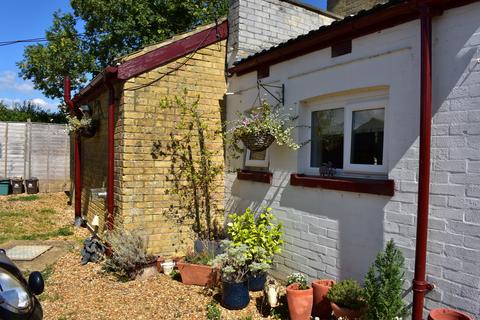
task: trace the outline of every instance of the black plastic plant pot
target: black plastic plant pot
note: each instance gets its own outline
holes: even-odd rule
[[[250,274],[249,279],[248,277],[249,290],[252,291],[259,291],[263,290],[265,285],[267,273],[265,272],[261,272],[263,273],[254,274]]]
[[[234,283],[223,281],[223,290],[222,294],[223,306],[228,309],[237,310],[245,308],[249,303],[250,300],[248,286],[248,279],[243,282],[239,283]]]

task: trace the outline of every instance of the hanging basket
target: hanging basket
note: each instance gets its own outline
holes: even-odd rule
[[[245,134],[239,137],[245,146],[247,148],[252,151],[256,151],[257,152],[266,150],[275,140],[274,136],[268,133],[260,133],[256,134]]]
[[[90,126],[88,127],[81,128],[78,130],[78,134],[83,137],[88,138],[89,138],[93,137],[96,133],[96,129],[94,126]]]

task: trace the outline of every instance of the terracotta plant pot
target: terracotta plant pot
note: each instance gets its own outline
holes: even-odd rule
[[[210,266],[204,265],[192,264],[184,262],[178,262],[177,267],[181,275],[182,283],[189,285],[193,285],[204,286],[212,288],[218,284],[219,280],[219,274],[216,269],[215,269]]]
[[[333,280],[324,279],[320,280],[317,280],[312,283],[313,291],[313,308],[312,315],[317,317],[324,318],[328,318],[331,316],[332,310],[330,302],[326,297],[329,290],[336,282]]]
[[[451,309],[448,309],[441,308],[437,309],[432,309],[429,314],[428,319],[431,320],[473,320],[473,318],[462,312]]]
[[[313,303],[313,289],[309,288],[305,290],[298,290],[298,284],[295,283],[288,286],[286,290],[287,292],[287,298],[289,314],[291,320],[309,320],[311,315]]]
[[[330,301],[333,312],[334,315],[337,319],[341,317],[341,318],[350,320],[359,319],[365,313],[366,309],[367,308],[356,309],[352,309],[341,307],[336,304]]]

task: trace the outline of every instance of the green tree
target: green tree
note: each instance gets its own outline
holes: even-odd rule
[[[62,79],[66,73],[72,77],[72,89],[78,89],[86,82],[87,76],[96,74],[114,62],[115,58],[137,50],[143,47],[166,39],[175,34],[188,31],[199,25],[211,22],[226,14],[228,6],[226,0],[70,0],[73,14],[56,12],[53,17],[53,26],[46,31],[47,44],[38,44],[29,46],[25,49],[23,60],[18,63],[20,74],[24,79],[32,79],[36,89],[40,90],[47,96],[60,98],[63,93]],[[78,30],[78,25],[83,25],[84,33],[80,34]]]
[[[58,123],[65,123],[66,121],[65,115],[61,112],[49,112],[42,109],[30,101],[25,101],[22,103],[15,103],[12,108],[8,108],[1,100],[0,102],[0,121],[9,121],[24,122],[29,119],[33,122]]]
[[[71,14],[62,14],[59,12],[54,12],[53,25],[46,32],[47,44],[38,44],[27,46],[24,52],[24,59],[16,64],[20,69],[20,75],[25,79],[30,79],[34,84],[35,89],[42,91],[45,96],[52,98],[61,98],[63,94],[63,77],[68,74],[72,79],[72,89],[79,89],[87,80],[87,71],[92,72],[94,67],[94,61],[90,55],[86,54],[85,50],[85,46],[76,29],[76,18]]]
[[[384,251],[379,253],[374,263],[370,268],[365,279],[365,294],[368,306],[367,319],[372,320],[393,320],[397,317],[401,317],[405,315],[406,311],[405,304],[402,298],[404,279],[404,258],[401,252],[395,245],[393,240],[389,240]]]

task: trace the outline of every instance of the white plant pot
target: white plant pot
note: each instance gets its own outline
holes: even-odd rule
[[[278,304],[278,287],[274,285],[269,286],[271,285],[267,286],[267,291],[266,289],[268,304],[269,302],[270,307],[276,307]]]
[[[161,265],[163,269],[164,274],[168,274],[167,275],[171,274],[174,268],[175,264],[176,263],[170,260],[168,260],[161,264]]]

